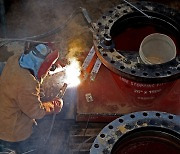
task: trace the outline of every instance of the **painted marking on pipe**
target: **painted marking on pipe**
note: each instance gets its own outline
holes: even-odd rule
[[[99,70],[102,63],[101,62],[99,58],[97,58],[94,66],[91,72],[91,76],[90,77],[91,81],[94,81]]]

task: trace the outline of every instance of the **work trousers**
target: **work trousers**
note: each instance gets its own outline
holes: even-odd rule
[[[3,152],[6,154],[6,153],[15,154],[31,153],[32,153],[32,154],[37,152],[39,147],[37,147],[36,143],[35,145],[35,140],[37,140],[38,135],[37,137],[36,133],[33,133],[29,138],[23,141],[16,142],[12,142],[1,140],[0,141],[0,154]],[[33,132],[35,132],[35,130],[33,127]]]

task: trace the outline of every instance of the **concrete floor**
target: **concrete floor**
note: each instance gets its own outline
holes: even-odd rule
[[[7,30],[6,38],[22,38],[41,34],[53,29],[59,27],[63,26],[72,13],[80,7],[86,8],[93,22],[100,18],[105,11],[119,4],[120,0],[42,0],[13,0],[13,2],[6,14]],[[89,51],[93,44],[92,39],[92,34],[81,12],[78,10],[65,27],[58,33],[52,36],[47,37],[39,40],[40,41],[57,41],[56,46],[59,50],[62,57],[72,56],[77,57],[86,51]],[[51,137],[46,146],[42,148],[39,152],[35,151],[31,153],[46,154],[69,154],[69,150],[67,150],[68,137],[71,126],[75,124],[75,120],[73,116],[75,114],[74,110],[66,105],[61,113],[57,116],[53,130],[53,133]],[[50,127],[52,116],[49,116],[39,121],[39,124],[37,128],[38,135],[34,138],[34,143],[41,147],[43,142],[47,136]],[[15,52],[22,52],[24,48],[24,43],[12,42],[0,48],[0,61],[5,61]],[[180,4],[179,0],[173,0],[169,1],[157,0],[169,5],[175,8],[180,9]],[[75,99],[76,95],[73,91],[69,90],[65,97],[65,101],[71,102],[73,98],[70,101],[69,97],[72,93]],[[72,120],[65,121],[70,118]]]

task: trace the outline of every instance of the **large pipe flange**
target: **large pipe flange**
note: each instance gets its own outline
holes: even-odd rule
[[[149,16],[152,18],[149,18],[136,10],[131,6],[125,3],[119,5],[110,10],[106,13],[97,21],[96,26],[96,30],[94,33],[94,44],[96,52],[99,58],[103,63],[107,67],[114,72],[125,78],[138,82],[153,83],[160,83],[172,81],[177,80],[180,76],[180,57],[179,53],[180,45],[180,13],[177,11],[161,4],[154,3],[148,2],[132,2],[133,5],[140,9]],[[138,33],[138,29],[145,27],[150,30],[149,34],[153,31],[150,31],[154,28],[154,32],[163,33],[169,36],[174,40],[176,44],[177,50],[176,58],[168,62],[162,64],[148,65],[144,64],[139,61],[138,49],[134,49],[135,52],[129,51],[124,51],[121,45],[125,42],[122,41],[124,33],[131,29],[132,27],[137,30],[136,36],[134,40],[129,41],[125,47],[130,46],[135,42],[137,37],[145,37],[148,33],[141,34],[142,31]],[[130,37],[126,40],[131,39]],[[117,46],[121,46],[120,48]]]
[[[141,112],[137,112],[125,115],[117,119],[110,123],[105,127],[101,131],[96,138],[90,150],[90,154],[140,154],[138,153],[145,154],[155,154],[159,153],[166,154],[179,154],[180,150],[180,116],[175,115],[163,112],[149,111],[145,111]]]

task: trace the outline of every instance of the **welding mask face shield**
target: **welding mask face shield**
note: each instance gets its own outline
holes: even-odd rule
[[[19,60],[19,65],[23,68],[24,68],[28,69],[32,71],[34,76],[39,80],[43,79],[47,75],[49,71],[52,67],[55,62],[56,62],[59,57],[59,52],[51,50],[49,46],[43,44],[39,44],[31,49],[27,54],[22,54]]]

